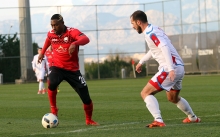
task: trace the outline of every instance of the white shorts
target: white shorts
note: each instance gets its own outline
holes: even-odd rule
[[[37,77],[37,81],[39,81],[41,78],[43,81],[45,74],[45,70],[36,70],[35,75]]]
[[[172,89],[177,90],[181,90],[182,86],[182,82],[184,75],[185,71],[184,70],[184,66],[176,66],[176,68],[174,68],[175,74],[174,82],[173,80],[172,82],[168,76],[169,72],[164,70],[167,70],[163,68],[162,68],[153,76],[149,82],[152,85],[159,91],[166,90],[166,91],[170,91]]]

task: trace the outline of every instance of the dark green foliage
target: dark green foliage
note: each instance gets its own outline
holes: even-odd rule
[[[3,54],[4,55],[0,56],[0,73],[4,74],[3,75],[4,82],[14,82],[15,79],[20,77],[21,74],[20,69],[20,60],[19,55],[20,57],[20,51],[19,44],[20,40],[17,38],[17,34],[15,34],[11,37],[10,35],[0,35],[0,49],[2,49]]]
[[[3,82],[6,83],[14,82],[16,80],[14,79],[19,79],[21,75],[20,58],[20,41],[17,36],[17,33],[12,36],[10,35],[0,35],[0,51],[1,49],[3,54],[0,54],[0,73],[4,74],[3,75]],[[37,54],[37,50],[38,44],[34,42],[33,45],[33,53]]]
[[[87,79],[98,79],[98,69],[99,67],[100,77],[101,79],[106,78],[121,78],[122,76],[121,72],[123,67],[125,70],[126,79],[127,78],[133,78],[133,71],[131,61],[131,57],[128,62],[124,60],[122,56],[121,58],[118,54],[114,56],[112,56],[107,59],[102,63],[101,64],[100,62],[98,67],[98,63],[93,63],[95,62],[89,63],[85,63],[86,80]],[[142,68],[142,73],[138,74],[136,72],[136,76],[138,77],[141,77],[146,76],[146,69],[144,64]]]
[[[37,47],[38,49],[38,44],[34,42],[33,43],[33,55],[34,55],[38,54],[38,50]]]
[[[5,57],[19,56],[20,54],[19,44],[20,40],[17,37],[17,33],[15,34],[11,37],[10,35],[0,35],[0,48],[3,50],[4,56]]]

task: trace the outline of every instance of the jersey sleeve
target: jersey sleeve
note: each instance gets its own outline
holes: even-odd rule
[[[171,52],[168,45],[167,46],[166,37],[167,37],[165,33],[161,30],[159,29],[157,29],[150,34],[150,38],[157,47],[161,49],[159,50],[161,50],[164,57],[166,61],[166,63],[168,67],[168,71],[170,71],[174,69],[173,66],[173,64]]]
[[[146,55],[145,53],[145,57],[144,55],[139,62],[141,64],[142,64],[147,61],[152,57],[152,55],[150,51],[150,49],[147,53]]]
[[[32,69],[34,70],[36,67],[36,62],[35,64],[36,60],[36,57],[34,55],[32,62]]]
[[[41,53],[44,54],[48,48],[51,44],[51,43],[48,37],[46,39],[43,47]]]
[[[150,38],[157,47],[161,47],[166,45],[167,44],[165,40],[166,39],[164,39],[162,34],[155,33],[151,33],[150,36]]]
[[[77,29],[72,29],[74,30],[70,30],[72,31],[70,32],[73,39],[75,40],[72,44],[80,46],[78,45],[84,45],[88,43],[89,43],[90,40],[89,39],[86,35]]]
[[[173,63],[171,53],[169,47],[165,45],[166,46],[162,46],[161,48],[162,54],[163,54],[166,61],[167,67],[168,67],[168,71],[174,70],[173,65]]]

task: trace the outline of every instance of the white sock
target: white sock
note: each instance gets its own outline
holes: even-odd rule
[[[40,81],[39,84],[39,90],[43,90],[44,89],[44,85],[43,81]]]
[[[185,99],[181,97],[178,103],[176,104],[178,108],[186,114],[191,121],[195,121],[197,118],[193,111],[192,110],[189,104]]]
[[[144,101],[146,104],[146,106],[154,118],[154,120],[159,122],[163,122],[160,110],[159,109],[159,105],[157,99],[152,95],[148,95],[144,100]]]

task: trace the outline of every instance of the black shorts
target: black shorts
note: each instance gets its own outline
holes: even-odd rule
[[[49,77],[49,83],[48,88],[52,91],[56,90],[59,85],[63,80],[67,81],[76,92],[77,92],[84,104],[89,104],[91,100],[89,94],[88,88],[85,80],[81,74],[79,70],[74,72],[63,69],[56,67],[52,66],[51,68],[50,66]]]

